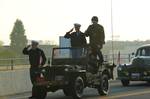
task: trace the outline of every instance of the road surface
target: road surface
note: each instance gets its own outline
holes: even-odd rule
[[[87,88],[85,89],[83,99],[150,99],[150,83],[144,82],[131,82],[130,86],[126,87],[123,87],[120,82],[121,81],[111,81],[110,84],[110,91],[108,96],[99,96],[97,92],[97,90],[89,88]],[[54,93],[49,92],[47,98],[45,99],[71,99],[73,98],[64,96],[63,92],[60,90]],[[14,95],[8,96],[7,96],[0,98],[1,99],[29,99],[26,97],[28,97],[32,94],[30,93],[23,93],[21,94]]]

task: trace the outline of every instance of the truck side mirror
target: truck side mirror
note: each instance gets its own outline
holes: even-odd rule
[[[131,56],[132,54],[132,56],[136,54],[133,52],[132,52]]]

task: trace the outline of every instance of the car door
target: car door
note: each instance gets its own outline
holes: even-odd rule
[[[139,52],[138,53],[138,57],[139,57],[141,61],[140,65],[137,66],[137,73],[138,71],[141,75],[145,75],[143,74],[148,72],[149,70],[150,72],[150,47],[144,47],[138,50]]]

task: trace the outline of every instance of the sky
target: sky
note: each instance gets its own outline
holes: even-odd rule
[[[98,16],[99,20],[99,24],[103,25],[105,30],[106,41],[112,39],[111,22],[114,22],[113,23],[113,29],[114,39],[117,40],[127,40],[131,41],[136,40],[149,40],[150,38],[150,27],[149,29],[150,23],[150,11],[149,13],[150,5],[150,0],[112,0],[112,18],[113,20],[111,21],[111,0],[0,0],[0,41],[4,41],[4,44],[8,44],[10,43],[9,36],[13,28],[16,19],[20,19],[23,23],[25,29],[25,33],[28,39],[33,40],[49,40],[58,43],[59,39],[59,36],[62,36],[68,31],[72,28],[74,23],[80,23],[81,25],[81,31],[84,32],[91,23],[91,17],[94,16]]]

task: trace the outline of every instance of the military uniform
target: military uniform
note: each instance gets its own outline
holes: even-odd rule
[[[29,49],[29,47],[25,47],[23,50],[23,54],[28,55],[29,55],[29,61],[31,66],[30,69],[30,75],[31,83],[33,84],[35,82],[36,78],[35,79],[36,76],[34,72],[38,70],[39,66],[42,65],[43,66],[44,65],[46,61],[46,57],[43,51],[44,50],[38,49],[40,48],[33,49]],[[34,85],[32,88],[32,97],[34,97]],[[29,99],[31,99],[30,97]]]
[[[92,48],[93,53],[98,55],[100,59],[101,64],[103,61],[104,61],[102,53],[100,50],[101,48],[102,50],[103,45],[105,42],[105,38],[104,29],[102,25],[98,24],[92,24],[92,26],[91,24],[85,32],[85,35],[88,36],[89,36],[90,41],[90,45]]]
[[[74,32],[70,34],[68,31],[64,37],[66,38],[70,38],[71,40],[71,47],[82,47],[86,46],[87,42],[86,44],[86,39],[84,33],[80,32]]]
[[[66,38],[70,38],[71,42],[71,48],[72,46],[71,53],[72,51],[71,55],[72,53],[72,58],[76,58],[75,59],[80,57],[82,55],[83,49],[81,49],[87,45],[86,40],[84,33],[83,34],[80,30],[81,25],[77,23],[75,23],[74,26],[74,28],[73,28],[68,32],[66,33],[64,37]],[[74,30],[72,29],[75,29],[75,32],[71,32]]]
[[[86,39],[84,33],[83,33],[79,31],[80,32],[74,32],[70,34],[69,32],[65,34],[67,35],[63,36],[66,38],[70,38],[71,40],[71,47],[73,48],[72,51],[72,58],[77,59],[75,58],[79,58],[82,54],[82,49],[83,51],[82,47],[85,47],[87,43],[86,44]]]
[[[91,24],[85,32],[86,36],[89,36],[90,38],[90,44],[93,45],[93,44],[96,45],[94,44],[98,45],[102,45],[106,42],[104,41],[105,39],[104,30],[103,26],[102,26],[99,24],[92,24],[92,26]]]

